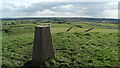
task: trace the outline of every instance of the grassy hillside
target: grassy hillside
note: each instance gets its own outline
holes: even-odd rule
[[[52,66],[53,65],[57,67],[62,67],[62,66],[66,67],[75,66],[116,66],[119,64],[118,61],[118,44],[119,46],[118,39],[118,29],[109,29],[104,27],[93,25],[86,24],[86,23],[95,24],[99,25],[101,23],[95,23],[83,21],[74,22],[72,19],[72,21],[67,19],[65,23],[50,23],[53,25],[51,26],[52,38],[54,47],[55,55],[55,59],[50,59],[44,62],[44,65],[48,66]],[[17,67],[21,67],[22,66],[27,62],[33,59],[31,59],[34,37],[34,29],[36,25],[40,25],[41,26],[51,24],[49,23],[43,23],[47,21],[43,19],[41,23],[40,20],[34,20],[30,19],[32,20],[13,20],[3,21],[2,34],[2,50],[3,54],[2,58],[3,62],[3,68],[9,68],[9,67],[13,68],[17,66]],[[116,24],[108,24],[105,23],[101,24],[101,25],[113,27],[117,28],[118,25]],[[95,28],[94,29],[88,32],[84,32],[89,29],[91,28]],[[73,28],[68,32],[66,32],[71,26]],[[50,20],[51,22],[54,20]],[[36,22],[38,23],[33,23]]]

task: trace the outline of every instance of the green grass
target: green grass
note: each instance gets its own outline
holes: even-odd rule
[[[70,22],[68,22],[63,24],[52,23],[51,30],[52,34],[52,38],[54,47],[55,54],[55,58],[53,59],[48,60],[44,62],[44,65],[48,66],[52,66],[53,65],[57,67],[61,67],[80,66],[116,66],[119,64],[118,61],[118,30],[116,29],[109,29],[98,26],[94,26],[85,24],[82,23],[87,23],[83,21],[81,22],[71,22],[70,24],[66,24]],[[3,25],[2,29],[7,29],[10,27],[11,27],[11,28],[9,32],[2,31],[2,49],[3,55],[2,53],[3,68],[8,68],[10,67],[15,68],[16,66],[20,67],[22,66],[28,61],[32,60],[32,51],[34,40],[34,30],[36,25],[43,26],[43,25],[47,25],[50,23],[39,23],[35,24],[31,23],[16,23],[16,25]],[[106,24],[103,25],[108,26],[116,27],[116,25]],[[4,21],[4,23],[10,23],[15,22],[17,21]],[[86,32],[84,31],[89,29],[90,28],[94,28],[94,29],[88,32]],[[73,27],[69,32],[65,32],[71,27]],[[81,28],[80,28],[73,25],[79,25],[83,27]],[[21,20],[18,22],[23,22],[28,20]],[[32,22],[35,20],[30,20],[28,21]],[[13,27],[10,26],[15,26],[15,27]],[[93,22],[92,24],[94,24]],[[18,26],[17,28],[16,26]],[[21,26],[23,27],[20,27]]]
[[[45,63],[47,66],[54,65],[59,67],[64,66],[68,67],[73,65],[74,66],[90,66],[88,65],[97,66],[114,66],[118,65],[118,41],[117,43],[118,38],[118,34],[116,33],[109,33],[91,32],[87,33],[77,32],[69,33],[63,32],[65,33],[60,33],[54,34],[52,35],[54,47],[55,53],[55,59],[46,61]],[[20,66],[24,65],[24,63],[30,60],[31,60],[32,51],[33,43],[33,37],[34,37],[33,33],[26,33],[24,34],[20,34],[16,36],[17,35],[10,35],[12,36],[8,37],[9,36],[3,37],[3,49],[2,47],[3,53],[3,65],[4,67],[15,66]]]
[[[118,24],[114,24],[106,23],[98,23],[101,25],[113,27],[118,28]]]
[[[101,29],[94,29],[88,32],[96,32],[109,33],[114,32],[112,33],[117,33],[119,31],[116,29],[103,29],[105,30]],[[51,28],[52,33],[64,32],[68,31],[66,30],[70,28],[68,28]],[[83,29],[79,28],[73,28],[68,32],[86,32],[84,31],[90,29],[88,28],[89,29],[85,28],[81,28]]]
[[[31,33],[23,33],[25,34],[14,35],[8,36],[4,36],[3,38],[4,42],[3,40],[2,45],[3,43],[2,48],[3,55],[2,58],[3,62],[3,66],[4,68],[8,67],[17,66],[24,65],[24,63],[28,61],[31,57],[32,48],[33,40],[33,34]]]
[[[87,66],[91,65],[96,66],[116,66],[118,63],[118,41],[117,43],[118,38],[118,34],[116,33],[101,33],[97,32],[87,33],[80,33],[77,32],[73,33],[58,33],[53,36],[55,51],[56,56],[54,65],[57,66],[63,66],[61,65],[68,66]]]
[[[0,68],[2,65],[2,31],[0,31]]]
[[[79,25],[83,27],[84,28],[89,28],[102,29],[107,29],[99,26],[96,26],[84,24],[82,24],[87,22],[81,22],[83,23],[79,22],[78,22],[76,23],[71,24],[74,25]],[[91,22],[91,24],[92,24],[92,23]]]
[[[85,22],[86,23],[91,24],[95,24],[105,26],[116,28],[118,28],[118,24],[114,24],[108,23],[97,23]]]

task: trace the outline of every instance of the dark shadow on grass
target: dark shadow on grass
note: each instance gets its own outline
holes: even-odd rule
[[[32,65],[32,60],[27,62],[24,64],[25,65],[20,68],[34,68]]]
[[[34,65],[32,60],[27,62],[24,64],[25,65],[20,68],[49,68],[47,67],[43,64],[38,65],[40,66],[35,66],[35,63]],[[51,68],[51,67],[50,66],[50,68]]]

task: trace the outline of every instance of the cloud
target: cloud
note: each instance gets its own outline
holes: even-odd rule
[[[7,3],[12,7],[15,8],[23,6],[26,6],[22,3],[18,3],[13,1]]]
[[[66,9],[71,9],[69,8],[73,7],[73,5],[68,4],[66,5],[60,6],[61,8]]]
[[[4,17],[9,17],[18,16],[22,17],[23,16],[67,16],[71,17],[69,16],[84,17],[110,17],[117,18],[116,14],[117,14],[119,13],[114,13],[117,9],[117,7],[116,2],[53,2],[51,1],[56,1],[54,0],[50,0],[51,2],[40,2],[36,0],[34,1],[36,2],[29,4],[25,3],[21,3],[14,1],[6,2],[4,7],[3,8],[3,13]]]
[[[111,6],[115,5],[118,5],[118,2],[109,2],[108,5],[113,5]]]
[[[65,4],[58,6],[54,7],[53,6],[51,10],[59,12],[74,12],[75,11],[74,8],[75,6],[71,4],[66,4],[64,5]]]
[[[109,18],[118,18],[118,10],[106,10],[104,11],[103,12],[104,16],[102,17],[108,17],[109,15]]]
[[[23,9],[23,12],[30,12],[43,11],[45,9],[52,9],[52,7],[61,5],[59,3],[49,2],[40,2],[38,3],[34,3],[30,5],[32,6],[30,6],[25,9]]]
[[[110,8],[114,10],[118,9],[118,2],[108,2],[107,4],[107,8],[105,9],[110,9]]]
[[[15,1],[11,1],[5,2],[3,0],[2,11],[3,12],[21,12],[22,9],[26,9],[29,5],[30,4],[16,2]]]

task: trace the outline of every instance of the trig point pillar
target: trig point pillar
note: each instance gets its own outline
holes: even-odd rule
[[[33,64],[34,66],[38,66],[42,64],[43,62],[49,58],[54,58],[55,56],[54,57],[54,52],[52,44],[52,39],[50,31],[50,27],[48,26],[36,26],[35,29],[35,34],[34,41],[33,52],[32,56]]]

